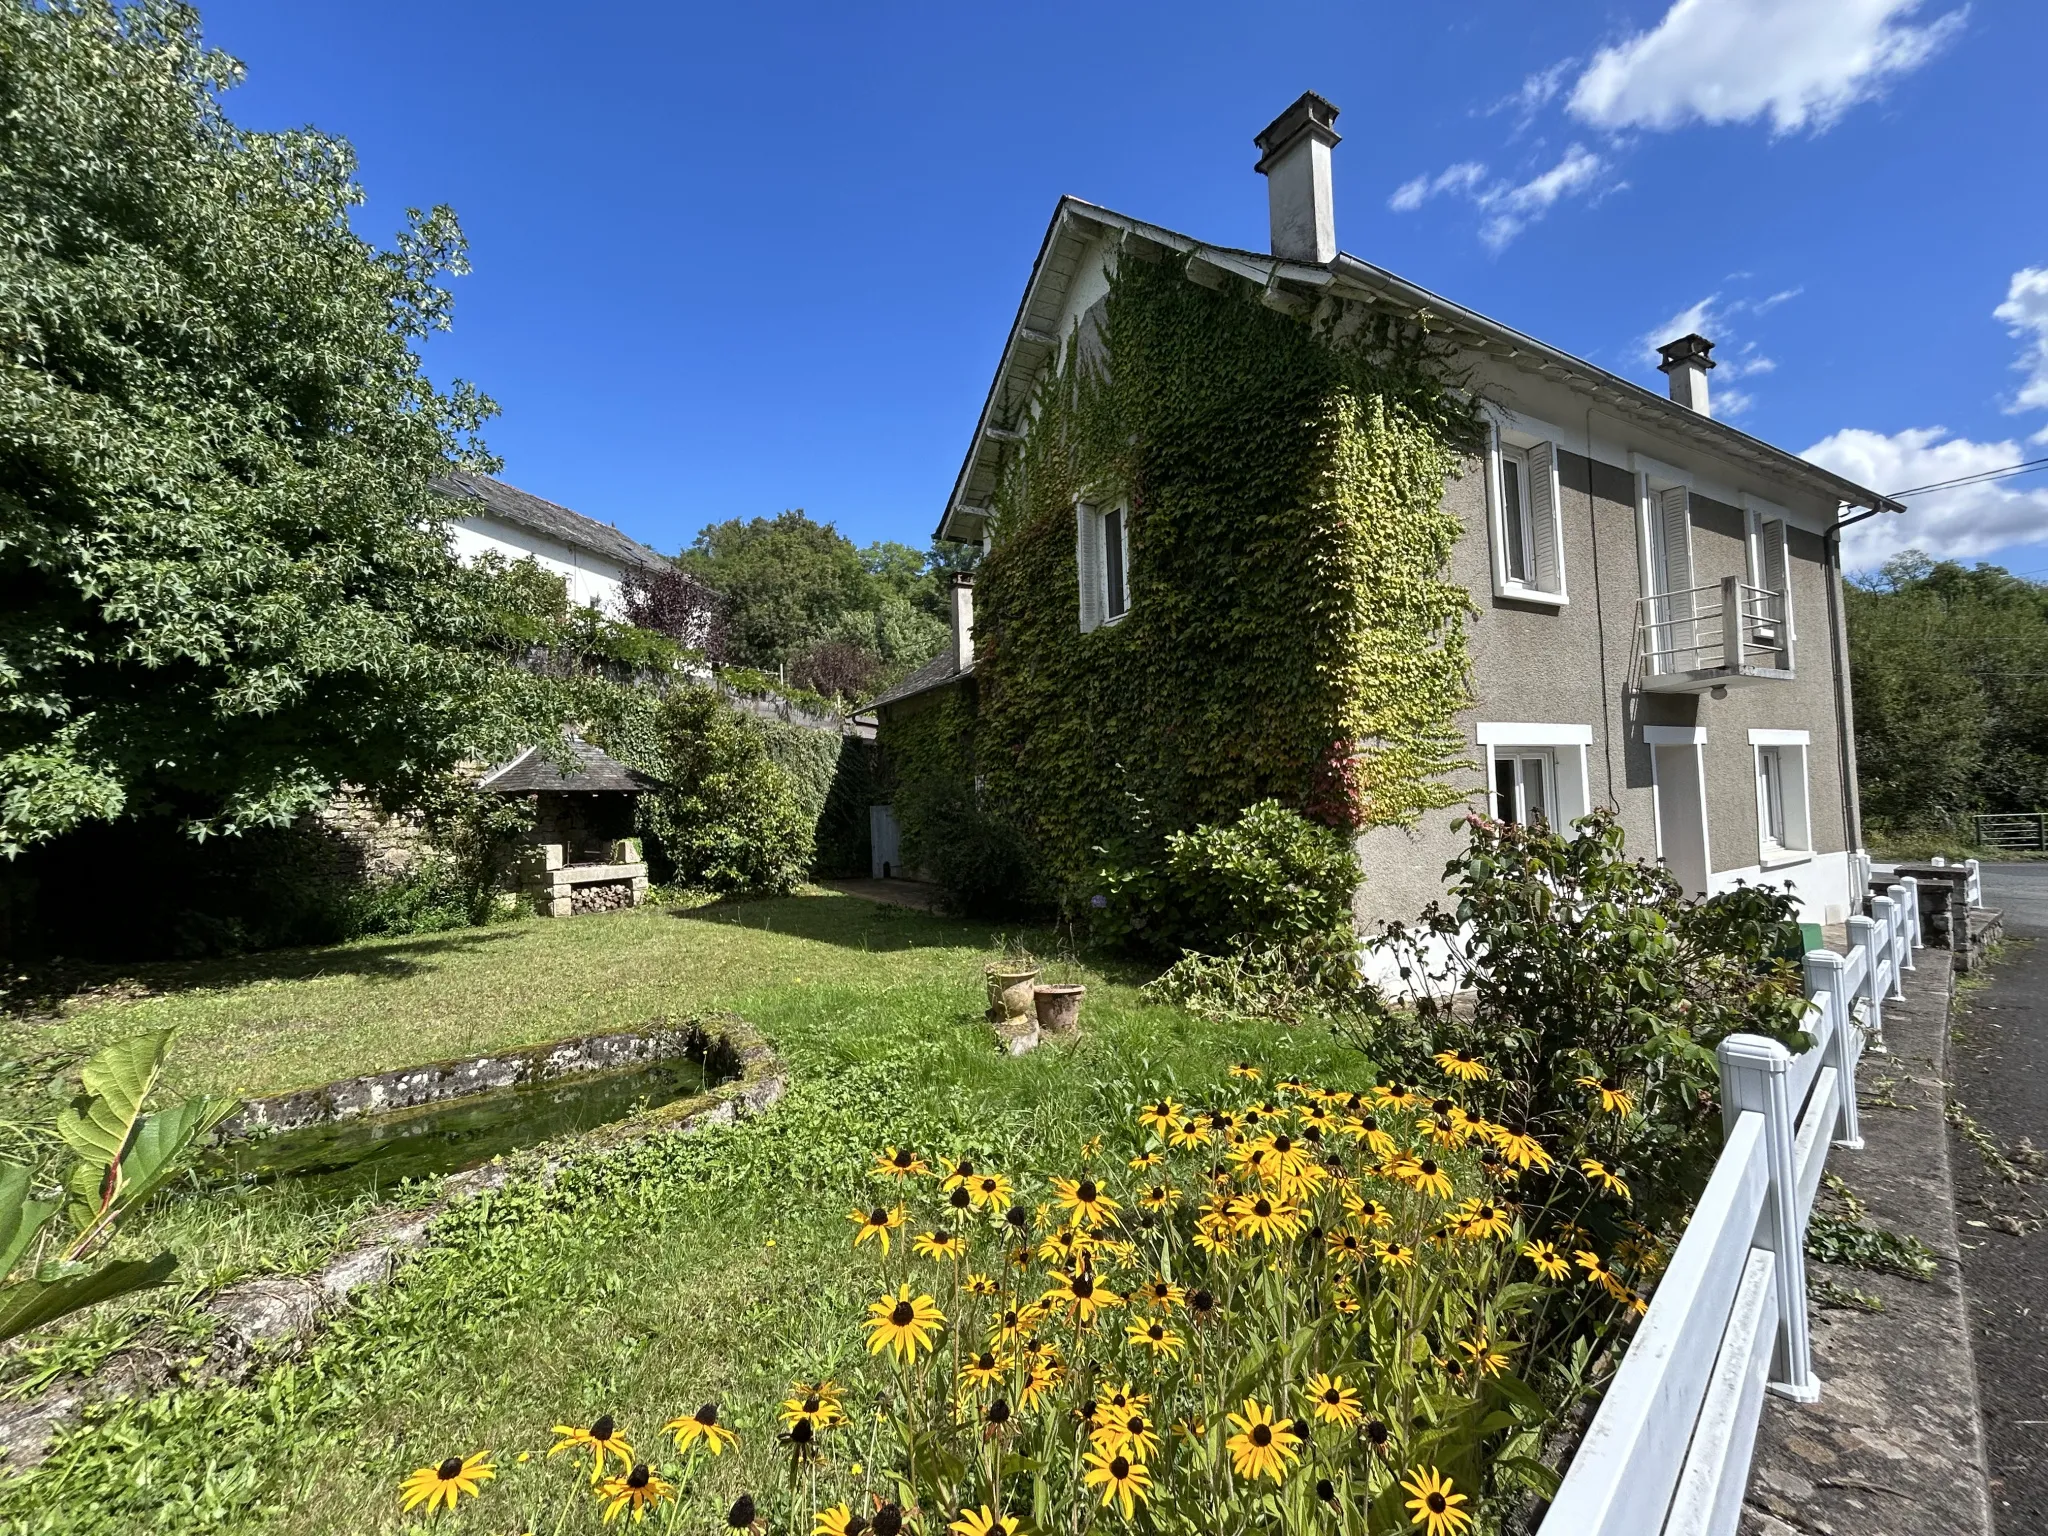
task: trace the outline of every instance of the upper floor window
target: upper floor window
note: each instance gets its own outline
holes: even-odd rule
[[[1080,626],[1084,633],[1125,616],[1130,606],[1128,508],[1121,504],[1105,506],[1078,501],[1076,553],[1080,592]]]
[[[1496,429],[1491,455],[1488,494],[1491,515],[1495,593],[1499,596],[1558,605],[1566,601],[1558,512],[1557,455],[1554,443]]]

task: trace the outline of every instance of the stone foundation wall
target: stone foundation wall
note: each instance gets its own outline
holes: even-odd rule
[[[409,873],[431,846],[423,827],[415,818],[386,816],[369,798],[344,790],[310,818],[315,827],[335,838],[355,853],[361,877],[372,882],[388,881]]]

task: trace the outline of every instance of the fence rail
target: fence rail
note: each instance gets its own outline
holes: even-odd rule
[[[1641,1323],[1538,1531],[1541,1536],[1730,1536],[1736,1532],[1765,1391],[1806,1402],[1820,1396],[1810,1357],[1804,1253],[1805,1232],[1830,1147],[1861,1148],[1855,1073],[1868,1037],[1882,1038],[1884,1004],[1899,999],[1921,937],[1918,882],[1906,878],[1871,900],[1869,915],[1849,918],[1849,953],[1815,951],[1805,956],[1806,1031],[1815,1044],[1796,1057],[1776,1041],[1753,1035],[1733,1035],[1719,1046],[1725,1146]]]
[[[1974,815],[1975,839],[1980,846],[2003,850],[2048,850],[2048,812],[2025,813],[1987,813]]]

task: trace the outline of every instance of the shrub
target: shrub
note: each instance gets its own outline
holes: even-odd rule
[[[1361,876],[1350,838],[1343,832],[1317,824],[1271,799],[1249,806],[1235,822],[1167,834],[1161,857],[1122,865],[1106,864],[1098,873],[1099,890],[1091,895],[1097,936],[1157,953],[1179,950],[1222,955],[1248,945],[1276,948],[1294,968],[1317,968],[1349,954],[1352,947],[1351,901]]]
[[[1760,1033],[1800,1049],[1806,1004],[1792,897],[1754,887],[1689,901],[1665,869],[1625,856],[1620,827],[1602,810],[1565,833],[1468,817],[1469,846],[1449,867],[1450,891],[1412,926],[1391,923],[1368,947],[1415,995],[1398,1005],[1369,999],[1359,1043],[1379,1061],[1418,1078],[1445,1054],[1465,1050],[1527,1088],[1503,1107],[1508,1119],[1540,1131],[1580,1122],[1591,1108],[1602,1128],[1600,1157],[1649,1193],[1641,1211],[1660,1222],[1678,1219],[1702,1183],[1720,1144],[1716,1044],[1732,1032]]]
[[[771,758],[763,738],[711,688],[687,688],[670,695],[658,709],[654,725],[664,789],[645,798],[643,813],[668,870],[662,872],[681,882],[717,892],[786,894],[807,876],[812,857],[816,818],[807,818],[787,775]]]

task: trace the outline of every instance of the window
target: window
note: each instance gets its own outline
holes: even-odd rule
[[[1555,759],[1550,751],[1522,749],[1504,754],[1497,753],[1494,760],[1495,792],[1495,818],[1500,821],[1529,826],[1548,825],[1551,821],[1556,775]]]
[[[1690,491],[1684,473],[1639,454],[1631,456],[1637,474],[1643,589],[1641,640],[1648,669],[1655,673],[1687,672],[1712,663],[1711,648],[1703,649],[1703,642],[1718,639],[1718,632],[1703,637],[1697,620],[1698,604],[1692,558]]]
[[[1795,629],[1789,576],[1788,523],[1783,509],[1746,494],[1744,500],[1748,518],[1748,583],[1758,591],[1751,599],[1750,643],[1765,652],[1778,651],[1778,665],[1788,670],[1793,666],[1792,651]]]
[[[1128,609],[1128,586],[1125,569],[1126,557],[1125,510],[1118,506],[1105,513],[1102,520],[1102,539],[1104,551],[1104,566],[1105,612],[1107,621],[1120,618]]]
[[[1561,605],[1567,600],[1560,556],[1556,454],[1554,443],[1496,429],[1491,459],[1488,493],[1493,534],[1496,596]]]
[[[1121,505],[1106,508],[1078,501],[1076,557],[1080,589],[1080,627],[1084,633],[1121,619],[1130,607],[1128,509]]]
[[[1497,820],[1529,826],[1544,824],[1563,830],[1589,810],[1585,751],[1593,739],[1590,726],[1516,722],[1481,722],[1476,728],[1477,740],[1483,751],[1492,812]]]
[[[1752,730],[1749,735],[1755,756],[1756,796],[1759,835],[1759,862],[1764,865],[1809,857],[1812,851],[1806,761],[1809,733],[1802,731]]]

